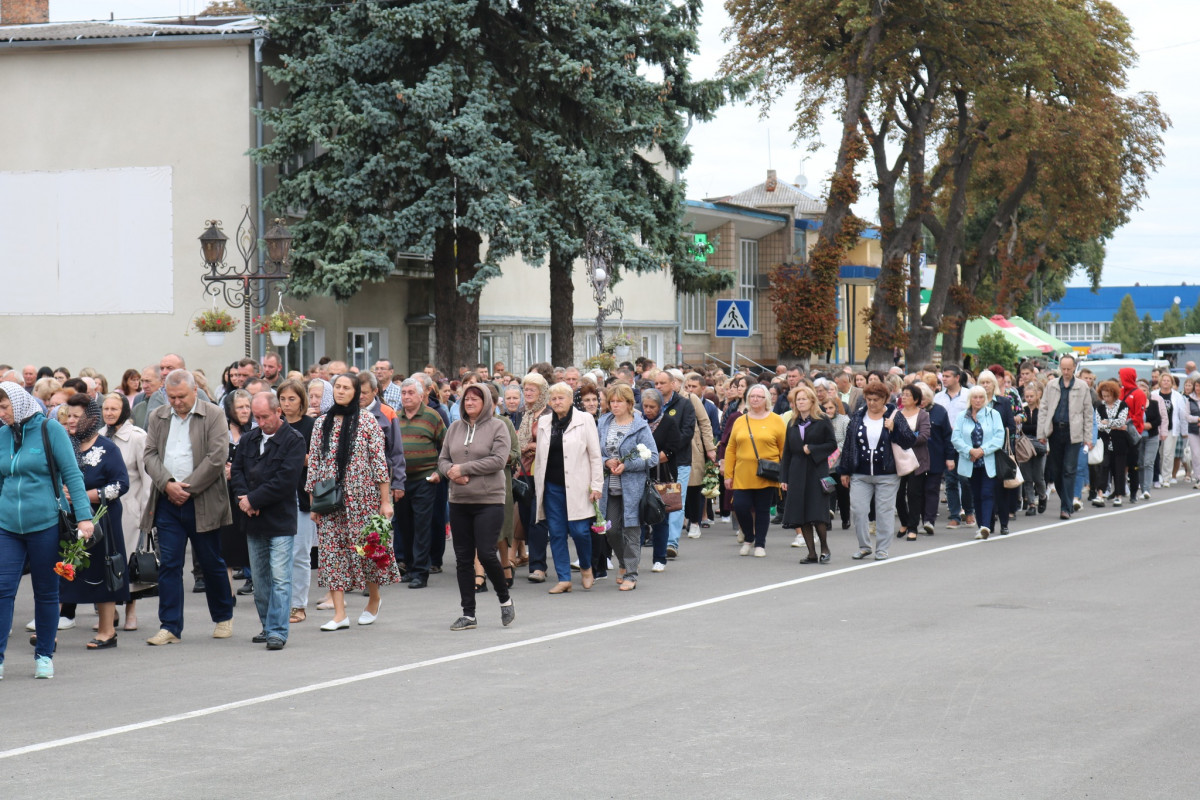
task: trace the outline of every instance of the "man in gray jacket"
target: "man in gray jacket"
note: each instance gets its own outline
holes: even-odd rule
[[[1090,388],[1081,380],[1075,379],[1076,361],[1072,355],[1063,355],[1059,363],[1060,376],[1047,382],[1040,404],[1037,432],[1038,440],[1048,445],[1046,469],[1048,479],[1052,478],[1061,504],[1060,519],[1069,519],[1073,511],[1074,487],[1080,447],[1090,450],[1092,443],[1092,417],[1093,411]]]
[[[233,522],[224,469],[229,447],[229,432],[224,413],[216,406],[199,399],[194,377],[183,368],[169,372],[164,383],[168,403],[149,414],[144,467],[154,486],[141,520],[142,530],[156,529],[160,548],[159,599],[160,629],[147,643],[161,646],[179,641],[183,626],[183,589],[182,572],[186,547],[189,540],[203,570],[210,615],[216,625],[213,638],[229,638],[232,634],[233,598],[219,544],[218,529]]]

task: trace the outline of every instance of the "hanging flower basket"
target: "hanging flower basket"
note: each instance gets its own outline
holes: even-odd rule
[[[211,331],[202,333],[207,344],[211,346],[221,346],[224,342],[226,333],[222,331]]]
[[[237,320],[225,310],[220,310],[214,309],[202,312],[193,319],[193,327],[199,332],[206,334],[221,334],[222,340],[225,333],[231,332],[236,328]]]
[[[276,311],[269,315],[256,318],[254,322],[256,332],[260,334],[270,334],[272,343],[276,346],[285,346],[289,341],[298,341],[301,334],[311,326],[312,321],[302,315],[298,315],[284,308],[281,301]]]

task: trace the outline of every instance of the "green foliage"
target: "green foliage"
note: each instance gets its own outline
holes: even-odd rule
[[[1185,334],[1200,334],[1200,300],[1198,300],[1196,305],[1192,308],[1184,318],[1183,324]]]
[[[1145,353],[1150,351],[1154,340],[1157,336],[1157,325],[1149,313],[1147,313],[1142,317],[1140,328],[1141,334],[1139,343],[1140,347],[1135,352]]]
[[[612,353],[605,351],[584,360],[583,365],[586,369],[593,369],[598,368],[602,369],[607,373],[611,373],[615,371],[618,365]]]
[[[1148,344],[1143,338],[1142,324],[1138,317],[1135,305],[1131,295],[1127,293],[1122,300],[1117,313],[1113,317],[1106,341],[1121,343],[1123,352],[1128,353],[1146,351],[1144,346]]]
[[[1014,369],[1019,359],[1019,348],[1001,331],[994,332],[980,336],[978,340],[979,351],[975,363],[983,365],[999,364],[1007,369]]]
[[[457,292],[474,298],[507,257],[518,253],[536,263],[553,247],[577,256],[588,231],[602,231],[615,257],[611,272],[669,269],[681,289],[718,288],[732,276],[693,261],[682,236],[683,186],[668,177],[687,166],[686,118],[708,119],[737,85],[727,81],[691,81],[688,58],[696,48],[700,0],[675,4],[665,0],[601,0],[590,4],[362,2],[329,6],[298,5],[287,0],[252,0],[255,12],[271,17],[271,42],[282,50],[281,66],[267,70],[273,80],[289,88],[288,103],[262,114],[275,138],[251,155],[262,164],[288,163],[315,148],[318,155],[298,171],[283,176],[270,201],[273,207],[307,209],[294,226],[292,290],[300,296],[318,292],[347,300],[366,281],[383,281],[403,252],[435,253],[435,269],[456,269],[436,245],[452,231],[471,230],[487,239],[477,270],[458,271]]]
[[[1154,338],[1181,336],[1186,332],[1182,313],[1178,303],[1174,303],[1164,314],[1162,321],[1157,325]]]

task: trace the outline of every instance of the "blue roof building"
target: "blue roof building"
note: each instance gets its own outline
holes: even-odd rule
[[[1185,315],[1200,299],[1200,285],[1184,284],[1178,285],[1154,286],[1105,286],[1094,292],[1088,287],[1068,288],[1063,299],[1044,308],[1043,313],[1057,315],[1057,320],[1044,326],[1048,332],[1076,347],[1087,347],[1106,338],[1113,319],[1126,295],[1130,295],[1140,319],[1148,313],[1156,321],[1162,321],[1164,313],[1176,302]]]

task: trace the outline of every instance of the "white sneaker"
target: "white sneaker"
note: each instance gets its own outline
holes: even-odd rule
[[[75,619],[63,617],[60,616],[58,623],[58,630],[68,630],[76,627],[76,623]]]
[[[761,547],[756,547],[753,552],[753,556],[759,558],[765,557],[766,553],[765,548]]]
[[[1074,511],[1078,511],[1082,509],[1083,505],[1080,498],[1074,498],[1073,503],[1073,507]]]
[[[1153,488],[1158,489],[1164,488],[1163,487],[1161,481],[1154,481],[1153,486]]]
[[[702,535],[702,531],[701,527],[697,524],[692,526],[688,531],[687,535],[689,539],[700,539]]]
[[[1143,490],[1141,493],[1141,499],[1147,501],[1151,499],[1151,493],[1147,490]]]
[[[25,626],[25,630],[31,632],[36,631],[36,620],[32,620]]]
[[[1178,481],[1176,478],[1171,478],[1170,483],[1171,487],[1177,485]]]
[[[665,571],[666,567],[665,563],[659,562],[655,562],[652,567],[651,571],[657,573]]]
[[[613,563],[611,558],[607,558],[606,561],[607,565],[607,569],[612,570],[614,567]]]
[[[752,550],[752,545],[749,543],[743,543],[740,549],[739,554],[741,556],[746,556],[750,554]]]
[[[794,539],[790,546],[794,548],[806,547],[806,543],[804,540],[802,535],[797,534]]]
[[[731,524],[731,518],[728,516],[723,516],[721,517],[720,518],[720,522],[724,524]]]
[[[742,543],[745,541],[743,532],[739,530],[736,535],[736,540],[738,543]]]
[[[1116,495],[1113,499],[1112,503],[1114,507],[1118,507],[1122,506],[1123,502],[1121,495]]]

